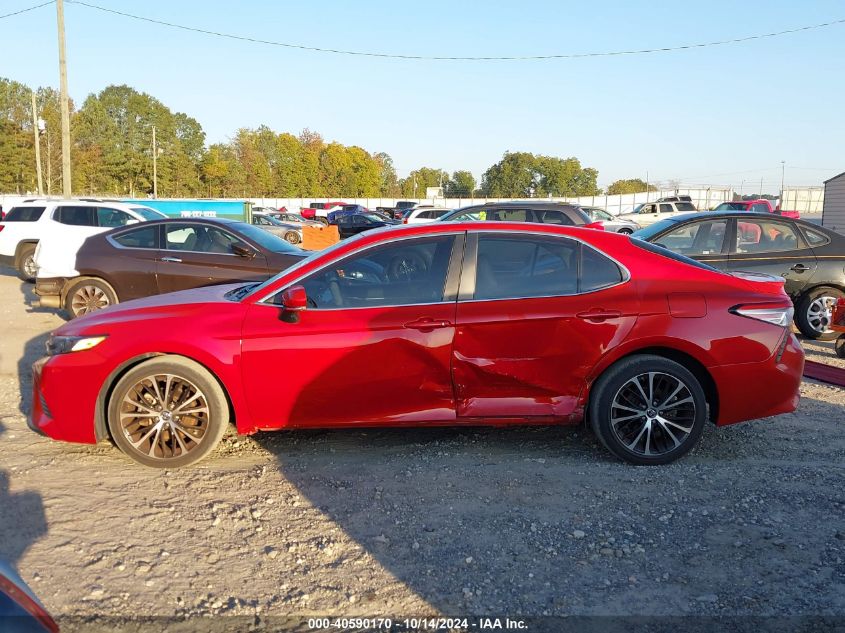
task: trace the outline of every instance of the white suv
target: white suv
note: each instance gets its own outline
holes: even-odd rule
[[[641,205],[632,212],[615,216],[620,220],[626,220],[635,222],[642,227],[648,226],[662,220],[697,211],[696,207],[690,202],[681,200],[677,201],[668,201],[660,200],[653,203],[649,203]]]
[[[15,267],[20,278],[26,281],[33,281],[37,272],[35,257],[36,247],[42,238],[55,235],[60,237],[68,244],[76,244],[77,248],[87,237],[113,228],[143,221],[161,219],[168,216],[158,211],[141,205],[91,199],[61,200],[33,199],[16,206],[9,210],[0,224],[0,262]]]

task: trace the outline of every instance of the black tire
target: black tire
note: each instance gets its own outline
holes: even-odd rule
[[[16,265],[17,276],[22,280],[30,283],[35,281],[36,273],[34,259],[34,255],[36,248],[36,244],[25,244],[19,249]]]
[[[825,314],[819,302],[826,302],[835,303],[837,299],[845,297],[845,293],[834,287],[820,286],[806,293],[798,303],[795,318],[795,323],[802,335],[809,339],[824,341],[829,341],[837,338],[837,333],[829,329],[830,313]]]
[[[835,352],[838,358],[845,358],[845,334],[842,334],[836,339],[835,344]]]
[[[319,216],[315,218],[318,222],[322,223],[325,227],[329,225],[329,221],[327,217],[323,216]]]
[[[633,232],[633,230],[629,228],[620,228],[618,231],[619,234],[626,235],[631,235]]]
[[[196,463],[212,452],[216,447],[228,428],[230,415],[227,400],[223,389],[211,373],[195,361],[179,356],[164,356],[147,360],[127,372],[116,384],[109,401],[107,421],[109,432],[116,445],[130,458],[143,465],[161,468],[176,468]],[[177,415],[180,410],[190,412],[186,415]],[[139,406],[130,402],[143,402]],[[159,417],[153,417],[161,410]]]
[[[595,434],[611,453],[629,463],[639,465],[657,465],[669,463],[681,457],[694,447],[700,437],[707,419],[707,404],[704,392],[697,378],[681,364],[656,355],[637,355],[622,359],[605,371],[593,387],[588,411],[590,423]],[[658,405],[645,406],[644,395],[650,395]],[[676,396],[670,394],[678,384],[683,386]],[[636,388],[635,381],[639,382],[641,389]]]
[[[289,231],[285,233],[284,238],[287,242],[293,245],[299,244],[301,240],[298,233],[295,231]]]
[[[74,282],[68,289],[64,301],[64,309],[70,319],[76,318],[118,303],[118,298],[112,287],[104,281],[96,278],[86,278]]]

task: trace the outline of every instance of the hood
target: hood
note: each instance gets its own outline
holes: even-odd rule
[[[109,307],[75,319],[57,329],[55,335],[73,335],[91,333],[115,322],[142,321],[167,317],[188,317],[209,304],[220,303],[230,305],[234,302],[225,297],[226,293],[247,284],[242,282],[238,283],[211,286],[147,297],[113,305]]]

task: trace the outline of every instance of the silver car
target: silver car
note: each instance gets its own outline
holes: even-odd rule
[[[614,216],[603,209],[598,207],[589,207],[581,206],[582,210],[588,215],[593,222],[602,222],[605,228],[605,230],[629,235],[641,228],[636,222],[626,219]]]
[[[252,223],[269,232],[275,234],[284,239],[291,244],[296,245],[302,243],[302,224],[286,223],[279,220],[263,212],[252,212]]]

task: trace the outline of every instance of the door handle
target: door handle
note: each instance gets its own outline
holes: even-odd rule
[[[422,331],[429,331],[442,328],[450,327],[453,324],[447,320],[437,320],[425,317],[427,318],[421,318],[404,324],[403,328],[410,329],[414,329]]]
[[[577,313],[576,317],[583,320],[599,322],[609,319],[622,317],[621,311],[617,310],[608,310],[600,308],[597,308]]]
[[[800,263],[794,265],[789,269],[795,272],[805,272],[811,269],[810,268],[810,267],[803,264],[804,263]]]
[[[158,261],[165,262],[180,263],[183,261],[179,258],[171,257],[163,257]]]

